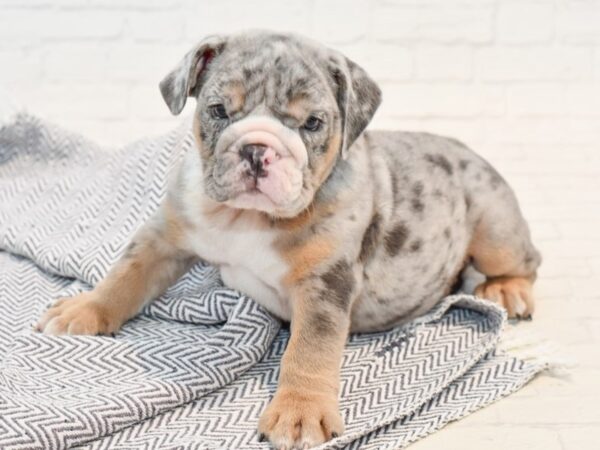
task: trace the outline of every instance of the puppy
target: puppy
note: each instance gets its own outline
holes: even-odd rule
[[[450,291],[465,264],[470,263],[488,278],[475,292],[504,306],[510,317],[529,317],[534,309],[531,289],[540,260],[511,188],[489,164],[456,140],[424,133],[363,132],[381,102],[380,89],[361,67],[334,51],[297,36],[259,32],[205,38],[159,85],[163,96],[173,115],[181,112],[189,96],[198,100],[192,129],[198,146],[187,154],[173,178],[160,210],[136,235],[124,255],[93,291],[60,300],[40,318],[39,329],[48,334],[107,334],[115,332],[145,304],[157,297],[200,257],[219,267],[224,284],[250,295],[276,316],[291,323],[291,337],[282,360],[278,390],[259,420],[259,432],[278,448],[303,448],[317,445],[342,434],[344,425],[338,409],[340,363],[347,333],[386,330],[428,311]]]

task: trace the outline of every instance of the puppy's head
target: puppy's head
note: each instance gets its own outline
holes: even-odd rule
[[[205,193],[215,200],[236,208],[261,210],[274,217],[294,217],[308,206],[340,157],[345,157],[349,147],[368,124],[382,99],[379,88],[363,69],[337,52],[296,36],[259,32],[252,32],[227,37],[215,36],[207,38],[188,53],[180,63],[160,84],[162,95],[173,114],[179,114],[190,96],[198,99],[194,120],[195,134],[201,156]]]

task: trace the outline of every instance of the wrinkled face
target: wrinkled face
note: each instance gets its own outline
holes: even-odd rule
[[[332,88],[333,81],[297,48],[284,40],[267,40],[257,49],[243,42],[232,44],[212,61],[197,99],[195,129],[203,164],[205,193],[215,200],[236,208],[261,210],[275,217],[293,217],[310,204],[317,189],[331,171],[339,153],[341,142],[341,121],[339,108]]]
[[[318,190],[331,172],[341,152],[344,156],[348,148],[366,127],[381,101],[381,90],[362,68],[339,53],[298,36],[261,32],[242,32],[233,36],[208,36],[187,54],[176,68],[161,81],[159,89],[173,114],[181,113],[188,97],[197,97],[197,107],[194,120],[195,135],[201,157],[205,195],[234,208],[260,210],[274,217],[293,217],[309,206]]]

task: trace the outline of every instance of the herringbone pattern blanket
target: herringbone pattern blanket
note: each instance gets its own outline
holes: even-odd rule
[[[0,129],[0,449],[59,449],[76,447],[94,449],[181,449],[186,448],[229,449],[268,448],[256,440],[256,426],[259,415],[276,388],[279,362],[288,338],[288,331],[251,299],[222,285],[216,268],[200,263],[114,337],[49,337],[32,331],[32,323],[54,299],[90,288],[99,281],[123,251],[135,230],[156,210],[165,191],[167,176],[182,155],[193,147],[188,122],[164,137],[144,140],[111,152],[29,115],[20,114]],[[463,294],[446,298],[434,311],[404,327],[387,332],[352,336],[343,357],[341,402],[347,432],[323,448],[397,449],[519,388],[543,368],[495,350],[505,318],[500,308]]]

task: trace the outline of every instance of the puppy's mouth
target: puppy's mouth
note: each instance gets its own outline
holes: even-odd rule
[[[302,183],[302,175],[294,161],[289,155],[285,156],[274,148],[263,143],[253,143],[242,146],[239,152],[240,162],[238,166],[240,172],[240,185],[241,191],[238,195],[238,198],[244,194],[251,196],[265,196],[275,206],[283,206],[291,201],[299,194]]]
[[[231,206],[246,209],[256,209],[268,212],[285,207],[296,200],[301,193],[303,180],[302,169],[307,159],[306,149],[299,136],[279,122],[269,117],[254,117],[244,119],[230,127],[229,135],[224,135],[217,146],[223,153],[223,158],[235,163],[230,173],[233,178],[234,197],[227,202]]]

